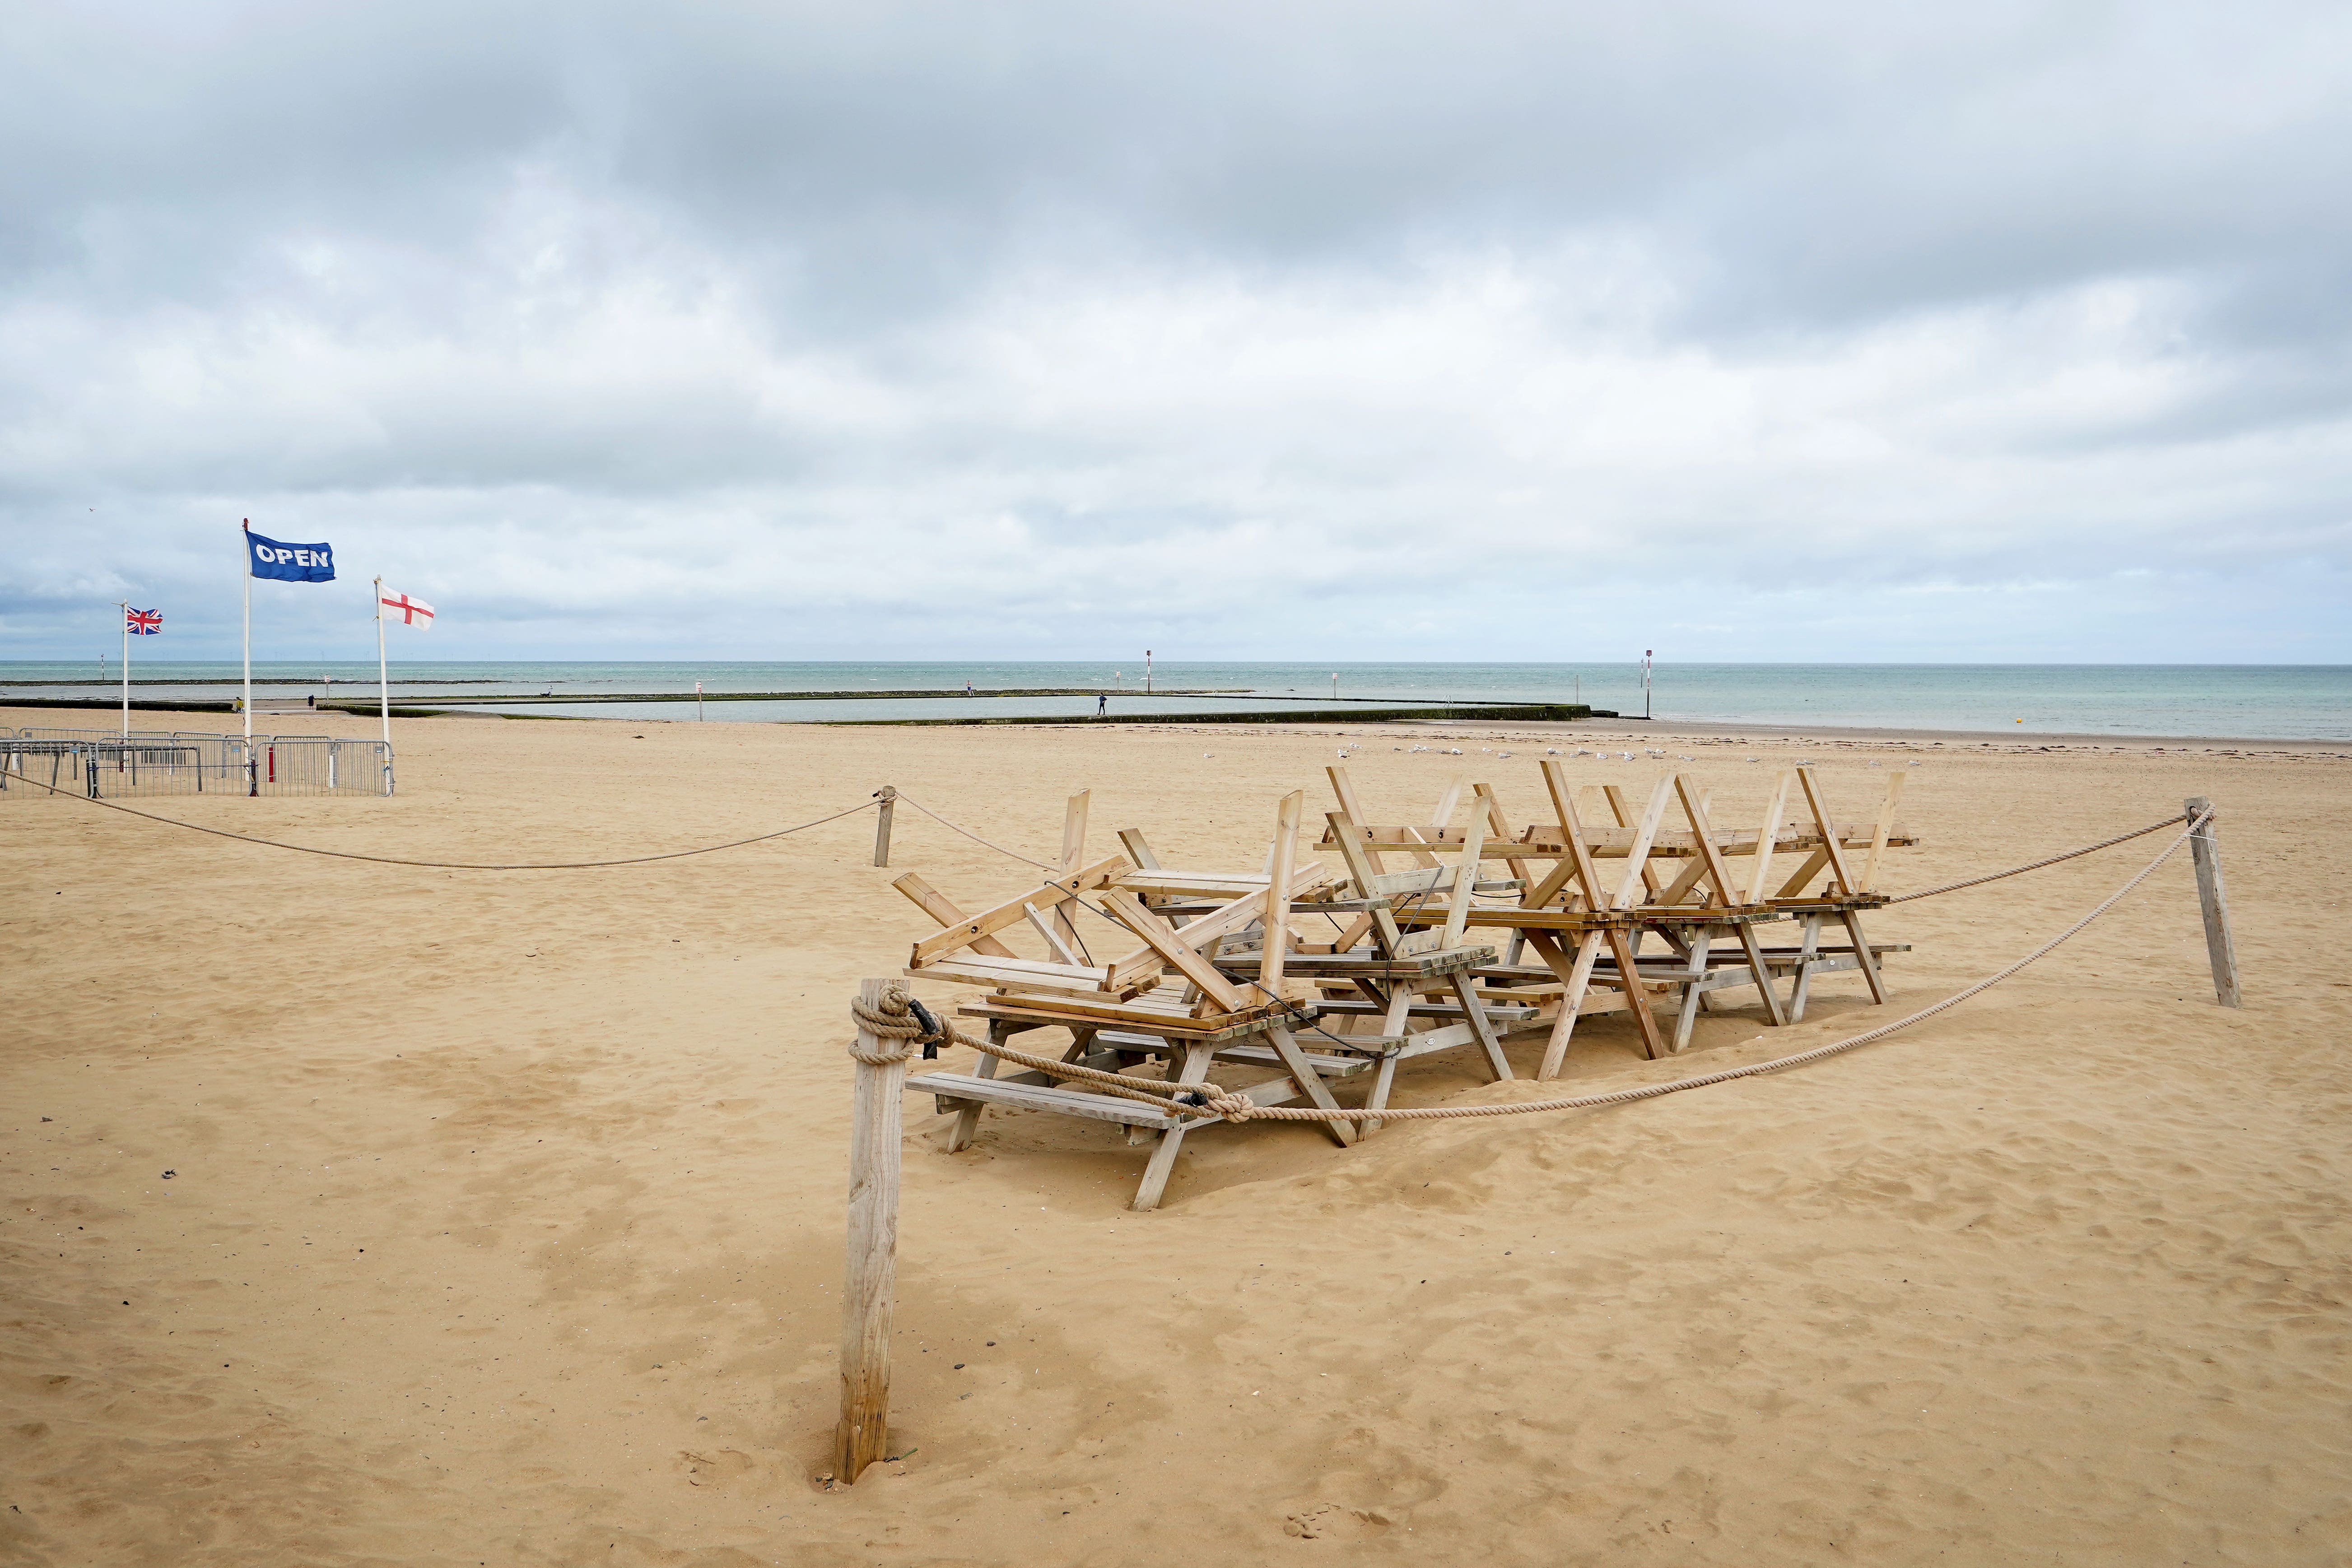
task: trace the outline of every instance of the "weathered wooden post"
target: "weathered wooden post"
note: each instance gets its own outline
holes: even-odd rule
[[[909,1041],[877,1035],[861,1021],[852,1053],[856,1064],[843,1310],[839,1357],[841,1402],[833,1471],[841,1484],[854,1484],[865,1468],[886,1456],[901,1147],[901,1103]],[[859,998],[868,1010],[878,1009],[892,981],[868,978],[861,984]]]
[[[2185,809],[2192,822],[2202,814],[2206,821],[2191,837],[2191,848],[2214,985],[2220,1005],[2235,1008],[2242,1005],[2234,947],[2230,927],[2210,801],[2204,796],[2186,799]]]
[[[876,867],[888,867],[894,805],[898,795],[894,786],[885,784],[877,794],[879,803],[873,863]]]

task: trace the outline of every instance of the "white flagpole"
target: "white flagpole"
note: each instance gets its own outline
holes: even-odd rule
[[[121,739],[128,742],[129,703],[128,637],[129,634],[128,620],[130,607],[126,600],[120,605],[123,620],[122,641],[121,699]]]
[[[244,542],[243,591],[244,627],[243,640],[244,739],[249,742],[252,735],[252,703],[250,661],[250,611],[251,554],[249,542]],[[241,525],[249,533],[249,519]]]
[[[375,616],[379,651],[380,705],[383,740],[386,745],[390,744],[388,701],[388,684],[386,673],[382,589],[382,580],[380,576],[374,578]]]

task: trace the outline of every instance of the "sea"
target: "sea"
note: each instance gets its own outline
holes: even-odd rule
[[[1106,693],[1111,718],[1400,703],[1579,702],[1657,721],[1793,726],[2334,741],[2352,739],[2352,666],[1658,663],[1647,674],[1633,663],[1155,663],[1097,660],[1050,662],[918,662],[401,661],[390,666],[390,695],[396,706],[430,706],[457,697],[496,698],[473,711],[659,721],[757,722],[982,717],[1084,718]],[[0,703],[13,697],[103,697],[121,671],[112,663],[0,661]],[[373,664],[256,662],[256,695],[375,695]],[[224,700],[240,689],[236,663],[133,659],[134,696]],[[708,692],[819,691],[851,694],[818,700],[720,701],[701,705],[626,700],[632,695],[690,692],[698,680]],[[1082,688],[1084,696],[991,697],[992,688]],[[912,699],[866,698],[857,693],[908,690],[941,693]],[[532,702],[552,695],[595,699],[591,702]]]

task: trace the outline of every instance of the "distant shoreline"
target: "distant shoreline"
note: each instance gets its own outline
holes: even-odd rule
[[[1952,729],[1677,720],[1669,716],[1648,721],[1620,717],[1570,721],[1463,718],[1371,721],[1353,716],[1324,720],[1300,715],[1257,722],[1183,716],[1041,717],[1003,721],[990,728],[1134,730],[1167,726],[1199,734],[1227,721],[1238,731],[1265,732],[1285,722],[1309,725],[1318,731],[1355,726],[1370,732],[1402,736],[1455,729],[1591,741],[1610,740],[1651,746],[1679,737],[1711,744],[1740,740],[1774,744],[1811,742],[1823,745],[1922,743],[1968,751],[1988,746],[2147,749],[2252,750],[2352,756],[2352,737],[2325,738]],[[394,704],[393,716],[410,720],[437,718],[532,721],[548,716],[496,714],[467,708],[424,709]],[[16,714],[11,723],[57,726],[53,721],[68,713],[116,711],[112,704],[61,710],[29,707],[0,698],[0,711]],[[191,719],[215,722],[226,716],[220,710],[134,703],[137,713],[181,713]],[[650,724],[694,721],[583,713],[564,716],[568,721]],[[317,712],[371,719],[374,712],[339,706]],[[317,717],[308,713],[270,715],[275,723]],[[812,729],[838,727],[820,722],[805,725]],[[753,721],[757,723],[794,723],[791,721]],[[899,728],[884,721],[873,727]]]

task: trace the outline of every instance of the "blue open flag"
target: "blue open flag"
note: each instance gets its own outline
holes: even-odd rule
[[[246,531],[251,576],[298,582],[323,583],[334,580],[331,548],[328,543],[289,544]]]

